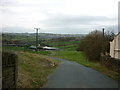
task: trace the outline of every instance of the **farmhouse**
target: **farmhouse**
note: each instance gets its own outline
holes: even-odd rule
[[[110,55],[111,57],[120,59],[120,33],[119,31],[118,35],[115,36],[113,41],[111,42],[110,43]]]

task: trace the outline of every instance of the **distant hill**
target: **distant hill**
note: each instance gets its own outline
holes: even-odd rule
[[[35,44],[36,42],[36,33],[2,33],[2,43],[5,44],[23,44],[21,45],[26,44]],[[38,39],[39,43],[45,42],[46,41],[56,39],[63,40],[65,39],[62,37],[66,37],[65,38],[67,37],[67,38],[72,37],[72,38],[75,37],[79,38],[85,35],[83,34],[59,34],[45,33],[39,33]],[[59,39],[59,38],[63,38],[63,39]]]
[[[56,38],[65,37],[80,37],[86,35],[84,34],[59,34],[45,33],[39,33],[39,38],[48,39]],[[24,37],[35,37],[36,35],[36,33],[2,33],[3,36],[11,36]]]

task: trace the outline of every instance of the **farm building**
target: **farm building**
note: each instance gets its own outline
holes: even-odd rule
[[[111,42],[110,43],[110,55],[111,57],[120,59],[120,33],[119,31],[118,35],[115,36],[113,41]]]
[[[45,47],[42,48],[45,50],[58,50],[58,48],[45,46]]]
[[[58,48],[45,46],[43,47],[37,47],[36,49],[36,46],[30,46],[29,49],[36,50],[34,49],[43,50],[60,50]]]

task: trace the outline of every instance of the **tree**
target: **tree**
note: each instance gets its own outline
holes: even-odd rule
[[[96,30],[92,32],[87,35],[82,39],[78,48],[78,50],[80,50],[84,51],[84,52],[90,61],[91,60],[98,60],[96,61],[100,60],[100,54],[102,51],[102,41],[103,35],[101,31]],[[105,51],[109,52],[109,43],[113,38],[114,37],[113,33],[105,33],[104,42],[104,47]]]

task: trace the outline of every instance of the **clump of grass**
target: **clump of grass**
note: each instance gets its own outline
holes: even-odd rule
[[[55,64],[53,67],[52,64],[53,63],[52,59],[50,59],[44,56],[37,54],[26,52],[20,52],[18,53],[19,57],[18,70],[19,74],[18,72],[18,88],[40,88],[44,86],[46,84],[48,75],[53,72],[53,71],[59,62],[55,62],[54,60]]]

